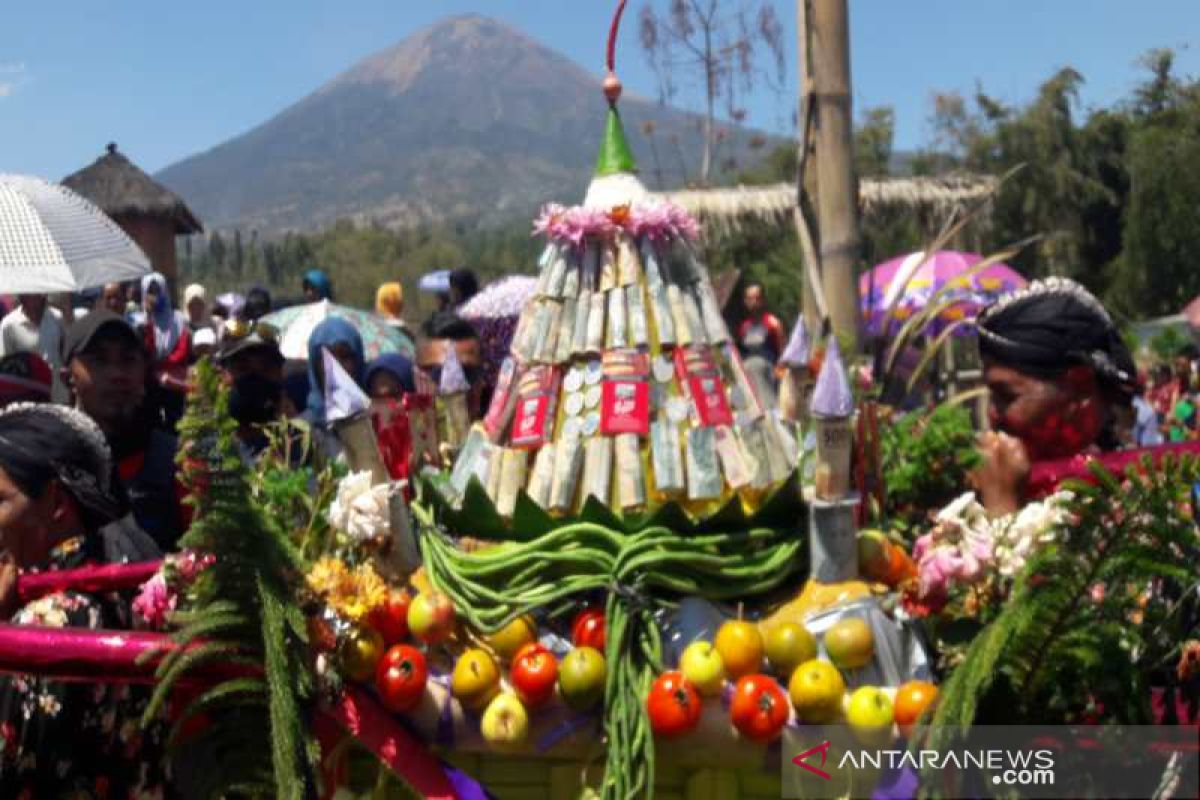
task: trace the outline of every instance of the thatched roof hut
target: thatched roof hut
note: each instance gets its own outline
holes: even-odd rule
[[[997,179],[991,176],[961,174],[935,177],[865,178],[859,181],[859,205],[864,225],[899,212],[918,215],[926,228],[936,228],[951,212],[965,210],[988,197],[997,186]],[[681,206],[697,217],[710,235],[721,236],[737,229],[748,220],[782,223],[790,219],[796,200],[796,186],[790,182],[769,185],[727,187],[659,193],[658,195]],[[986,221],[987,209],[981,217]]]
[[[175,236],[202,233],[202,225],[180,197],[157,182],[118,151],[115,143],[110,143],[105,154],[87,167],[63,179],[62,183],[90,200],[115,221],[143,250],[156,270],[166,276],[174,291],[178,277]]]
[[[157,182],[118,151],[116,143],[109,143],[106,148],[107,152],[90,165],[63,179],[61,183],[90,200],[111,217],[138,217],[153,218],[170,222],[176,235],[185,235],[202,232],[202,226],[193,213],[177,195]]]

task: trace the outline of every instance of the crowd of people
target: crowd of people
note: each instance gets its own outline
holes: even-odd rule
[[[281,353],[279,332],[263,319],[273,310],[272,298],[263,288],[211,298],[202,285],[186,286],[179,310],[162,275],[148,275],[134,287],[106,286],[85,307],[62,312],[37,295],[22,295],[0,324],[0,609],[15,622],[129,628],[128,598],[65,593],[21,606],[16,590],[18,574],[83,564],[146,560],[174,550],[189,521],[175,472],[176,426],[183,410],[190,369],[210,355],[227,385],[243,459],[252,464],[269,444],[263,425],[282,420],[311,429],[319,458],[337,457],[336,437],[329,435],[325,403],[325,352],[376,403],[392,406],[409,395],[430,393],[438,383],[443,362],[453,350],[471,387],[469,411],[478,420],[487,405],[479,337],[457,310],[479,289],[474,274],[456,270],[436,312],[414,331],[403,318],[403,291],[397,282],[378,287],[375,313],[413,344],[414,359],[393,352],[368,362],[359,330],[335,315],[316,325],[309,338],[307,363],[292,364]],[[980,351],[990,397],[990,431],[980,439],[984,460],[972,479],[987,509],[1004,514],[1023,505],[1031,462],[1126,446],[1194,438],[1197,431],[1196,351],[1184,352],[1171,369],[1156,369],[1147,388],[1107,311],[1089,294],[1070,281],[1044,281],[987,309],[978,320]],[[27,796],[61,796],[64,787],[87,796],[120,796],[165,785],[170,771],[161,759],[159,731],[131,728],[142,698],[137,691],[54,686],[41,680],[5,678],[0,687],[0,784],[26,789]],[[750,284],[742,297],[747,314],[735,335],[748,369],[764,397],[775,398],[776,363],[784,348],[785,328],[769,309],[762,284]],[[324,272],[307,272],[300,287],[308,303],[334,299],[334,288]],[[95,792],[98,775],[107,782],[105,792]]]
[[[425,377],[434,383],[448,346],[456,348],[468,376],[480,365],[474,330],[455,312],[478,288],[473,274],[457,270],[435,313],[415,332],[405,323],[400,283],[379,287],[376,313],[410,342],[418,363],[395,351],[368,363],[360,333],[346,320],[330,315],[312,330],[307,364],[288,363],[280,348],[280,332],[263,319],[277,307],[263,288],[213,297],[197,283],[184,288],[182,308],[175,308],[166,278],[156,272],[131,285],[109,284],[68,308],[54,308],[45,295],[21,295],[0,323],[0,612],[7,621],[100,628],[131,628],[130,597],[66,592],[22,604],[17,591],[18,575],[83,565],[153,560],[174,551],[190,520],[183,489],[176,477],[177,426],[184,409],[189,373],[201,358],[211,357],[229,388],[229,411],[237,422],[241,456],[252,463],[269,444],[264,425],[286,419],[311,429],[316,447],[305,457],[336,458],[336,440],[326,428],[322,350],[328,350],[352,379],[378,403],[396,403]],[[160,730],[141,731],[137,720],[147,696],[136,689],[57,684],[32,678],[0,678],[0,796],[161,796],[169,783]],[[306,303],[334,299],[334,287],[326,274],[316,269],[304,275],[301,288]]]

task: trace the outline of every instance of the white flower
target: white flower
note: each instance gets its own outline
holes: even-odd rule
[[[57,716],[61,709],[61,704],[57,697],[47,692],[41,694],[38,698],[38,705],[45,714],[52,717]]]
[[[365,471],[348,474],[339,483],[337,495],[328,512],[328,518],[331,525],[357,542],[363,542],[382,538],[390,532],[390,517],[389,504],[390,488],[388,484],[373,486],[371,472]]]

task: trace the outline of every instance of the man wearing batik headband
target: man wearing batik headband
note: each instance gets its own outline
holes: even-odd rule
[[[1086,289],[1068,279],[1050,278],[1007,296],[983,311],[978,319],[979,347],[990,397],[989,420],[993,431],[984,435],[981,444],[984,462],[972,477],[985,506],[994,513],[1009,513],[1022,505],[1031,462],[1066,458],[1091,450],[1116,448],[1115,428],[1120,418],[1129,414],[1137,379],[1134,361],[1106,310]]]

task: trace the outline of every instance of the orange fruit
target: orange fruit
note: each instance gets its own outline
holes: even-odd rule
[[[726,621],[720,628],[714,640],[715,648],[722,658],[727,675],[733,680],[759,671],[765,652],[765,645],[757,626],[749,621],[739,620]]]
[[[901,547],[891,542],[890,547],[888,573],[885,583],[892,587],[897,586],[910,578],[916,577],[916,567],[908,553]]]
[[[925,681],[913,680],[903,684],[897,689],[894,701],[894,711],[895,721],[905,737],[909,737],[915,724],[927,710],[934,704],[938,695],[938,689],[936,685]]]

